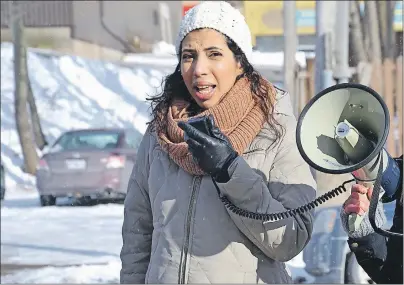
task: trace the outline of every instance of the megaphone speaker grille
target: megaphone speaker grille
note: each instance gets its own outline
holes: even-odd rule
[[[373,90],[363,85],[350,83],[344,83],[327,88],[312,98],[302,111],[299,117],[296,132],[297,145],[300,153],[309,165],[318,170],[325,173],[336,174],[348,173],[360,168],[372,160],[382,149],[387,139],[390,121],[387,107],[380,95]]]

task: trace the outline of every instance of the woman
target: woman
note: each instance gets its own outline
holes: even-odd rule
[[[255,71],[249,62],[252,53],[251,36],[243,16],[226,2],[203,2],[187,12],[181,24],[176,46],[180,63],[172,74],[168,76],[161,96],[152,98],[153,118],[138,150],[137,161],[129,184],[124,213],[121,283],[292,283],[283,262],[292,259],[305,247],[311,236],[313,213],[307,212],[276,222],[264,222],[243,217],[227,209],[219,198],[217,190],[238,207],[252,212],[269,213],[281,212],[307,203],[315,198],[315,184],[309,168],[299,155],[295,142],[295,132],[296,120],[293,115],[289,95],[285,92],[275,88]],[[211,116],[207,124],[213,136],[207,136],[187,123],[189,119],[202,116]]]
[[[374,232],[369,220],[368,214],[372,193],[372,189],[368,189],[361,185],[357,184],[352,187],[351,194],[343,205],[341,212],[342,225],[349,234],[348,244],[351,250],[355,255],[358,262],[373,281],[379,284],[403,284],[403,237],[393,237],[387,238],[379,234]],[[396,193],[396,206],[393,220],[393,224],[390,231],[399,233],[403,233],[403,196],[402,181],[399,182],[400,188]],[[358,229],[351,233],[348,230],[348,216],[353,213],[365,216]],[[380,201],[376,211],[375,220],[377,227],[382,227],[386,220],[383,210],[383,205]],[[403,174],[403,156],[396,159]]]

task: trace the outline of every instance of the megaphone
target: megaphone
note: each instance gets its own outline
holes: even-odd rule
[[[296,138],[299,151],[304,160],[312,167],[321,172],[331,174],[342,174],[351,173],[357,182],[374,189],[369,213],[373,215],[372,226],[377,227],[374,222],[374,215],[379,198],[383,197],[383,201],[394,200],[397,190],[401,187],[400,183],[401,171],[395,160],[389,154],[384,147],[388,135],[390,123],[388,108],[379,94],[369,87],[360,84],[345,83],[332,86],[324,90],[311,99],[301,112],[297,123]],[[355,231],[361,223],[363,216],[352,214],[349,218],[349,231]],[[377,232],[390,236],[395,234],[375,227]]]

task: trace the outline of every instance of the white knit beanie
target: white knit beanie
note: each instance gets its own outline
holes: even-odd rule
[[[204,1],[191,9],[186,13],[181,23],[176,43],[176,51],[179,56],[180,52],[180,46],[182,41],[186,36],[187,34],[196,29],[205,28],[211,28],[218,31],[232,39],[244,53],[248,60],[251,62],[252,49],[251,34],[248,25],[246,24],[244,16],[236,9],[232,7],[229,3],[222,1]]]

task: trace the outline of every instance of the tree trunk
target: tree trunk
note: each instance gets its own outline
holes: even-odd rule
[[[19,16],[12,15],[12,25],[14,49],[14,59],[15,93],[15,119],[24,161],[24,165],[23,170],[28,173],[35,174],[38,161],[38,157],[34,141],[32,135],[31,127],[29,121],[29,116],[27,108],[28,92],[27,83],[28,75],[27,77],[26,61],[27,59],[26,54],[26,50],[23,39],[23,25],[21,17]],[[13,14],[18,11],[18,4],[16,1],[12,1],[11,5]]]
[[[38,113],[34,96],[32,90],[29,78],[28,79],[28,101],[30,109],[31,119],[34,136],[36,144],[40,150],[44,150],[43,149],[48,143],[45,137],[41,127],[40,119]]]
[[[386,54],[386,58],[389,58],[394,59],[397,55],[397,49],[395,43],[395,32],[393,27],[394,25],[394,14],[395,6],[397,1],[387,1],[386,4],[387,5],[386,12],[387,13],[386,18],[387,29],[386,34],[386,45],[387,49]]]
[[[367,62],[368,58],[366,52],[364,42],[364,38],[363,33],[360,13],[359,8],[357,1],[351,1],[350,4],[350,40],[352,48],[353,55],[352,56],[352,65],[357,66],[361,62]]]
[[[380,62],[382,57],[381,50],[380,37],[379,28],[379,24],[377,12],[377,9],[375,1],[365,1],[365,5],[368,15],[368,20],[370,36],[369,39],[370,39],[371,53],[371,58],[374,60],[380,60]]]
[[[364,13],[362,14],[360,14],[361,20],[361,25],[363,33],[363,39],[365,50],[368,60],[372,59],[371,58],[371,54],[370,37],[370,30],[369,17],[369,13],[367,8],[365,4],[364,7]],[[360,11],[360,5],[358,0],[356,1],[355,1],[358,11]]]
[[[387,2],[389,1],[376,1],[377,14],[378,18],[379,30],[379,34],[381,53],[381,60],[385,59],[388,52],[387,32],[389,31],[387,27]]]
[[[382,96],[384,88],[383,77],[383,71],[381,49],[379,33],[379,23],[377,13],[377,9],[375,1],[365,1],[365,5],[367,12],[369,27],[369,34],[371,50],[372,68],[372,72],[371,87],[378,93]]]

